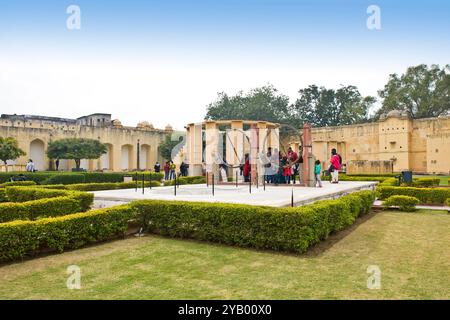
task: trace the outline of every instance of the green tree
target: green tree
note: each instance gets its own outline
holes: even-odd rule
[[[253,120],[262,120],[272,122],[284,123],[288,118],[288,114],[289,98],[285,95],[278,93],[278,90],[271,85],[253,89],[246,94],[241,91],[232,97],[223,92],[218,94],[217,100],[207,106],[207,113],[205,117],[206,120],[230,120],[234,119]]]
[[[173,132],[171,133],[166,135],[165,139],[164,140],[159,146],[159,152],[161,156],[165,159],[170,160],[177,154],[181,146],[184,145],[184,133],[177,132]]]
[[[26,154],[23,150],[19,148],[17,140],[11,137],[0,137],[0,158],[4,163],[7,171],[8,169],[7,164],[7,160],[16,160],[18,157],[26,155]]]
[[[47,154],[49,158],[71,159],[75,160],[76,165],[76,169],[79,170],[80,166],[81,159],[97,159],[103,154],[107,152],[107,146],[99,141],[94,139],[78,138],[67,138],[50,142],[48,146]]]
[[[384,89],[379,91],[379,96],[383,99],[382,106],[378,111],[376,115],[377,119],[382,114],[395,109],[409,112],[413,118],[436,117],[443,113],[450,111],[450,65],[441,68],[437,65],[432,65],[429,67],[424,64],[412,67],[409,67],[406,72],[400,76],[396,74],[390,74],[388,83],[384,87]]]
[[[322,127],[323,126],[334,126],[351,124],[364,122],[368,121],[368,112],[370,107],[375,103],[376,99],[370,96],[362,96],[356,86],[343,86],[336,90],[323,87],[319,87],[315,85],[310,85],[309,87],[299,90],[300,97],[296,101],[290,108],[289,112],[291,115],[293,125],[300,126],[305,122],[307,122],[314,126]]]

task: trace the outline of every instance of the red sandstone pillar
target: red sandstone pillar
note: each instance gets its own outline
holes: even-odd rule
[[[311,124],[305,123],[303,127],[303,151],[302,155],[303,159],[302,171],[304,184],[305,186],[310,187],[314,186],[314,177],[313,173],[314,168],[313,163],[312,147]]]
[[[251,174],[251,182],[252,184],[256,184],[257,178],[257,160],[259,145],[259,137],[258,133],[259,131],[256,124],[252,124],[251,129],[251,140],[250,138],[251,144],[250,156]]]

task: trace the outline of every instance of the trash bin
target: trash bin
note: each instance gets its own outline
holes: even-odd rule
[[[412,171],[402,171],[402,179],[403,183],[412,183],[413,181],[412,175]]]

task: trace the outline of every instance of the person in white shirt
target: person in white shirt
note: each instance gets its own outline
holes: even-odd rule
[[[35,171],[35,167],[34,163],[32,159],[29,159],[28,163],[26,165],[26,171],[29,172],[33,172]]]

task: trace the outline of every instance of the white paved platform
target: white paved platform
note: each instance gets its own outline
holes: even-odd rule
[[[237,187],[233,185],[221,185],[215,186],[215,193],[213,197],[211,185],[207,188],[205,184],[191,185],[180,185],[177,189],[177,195],[174,196],[174,186],[164,187],[157,187],[150,190],[146,187],[144,195],[141,188],[136,193],[135,189],[130,189],[99,191],[93,192],[95,196],[94,206],[98,208],[142,199],[177,200],[188,201],[218,202],[270,206],[277,207],[290,206],[292,189],[294,196],[294,205],[297,206],[324,199],[333,199],[349,193],[361,190],[374,189],[377,182],[358,182],[342,181],[337,184],[332,184],[328,182],[324,182],[324,188],[317,188],[295,187],[282,185],[278,186],[267,186],[264,192],[262,185],[257,188],[253,186],[250,194],[248,185],[241,185]]]

